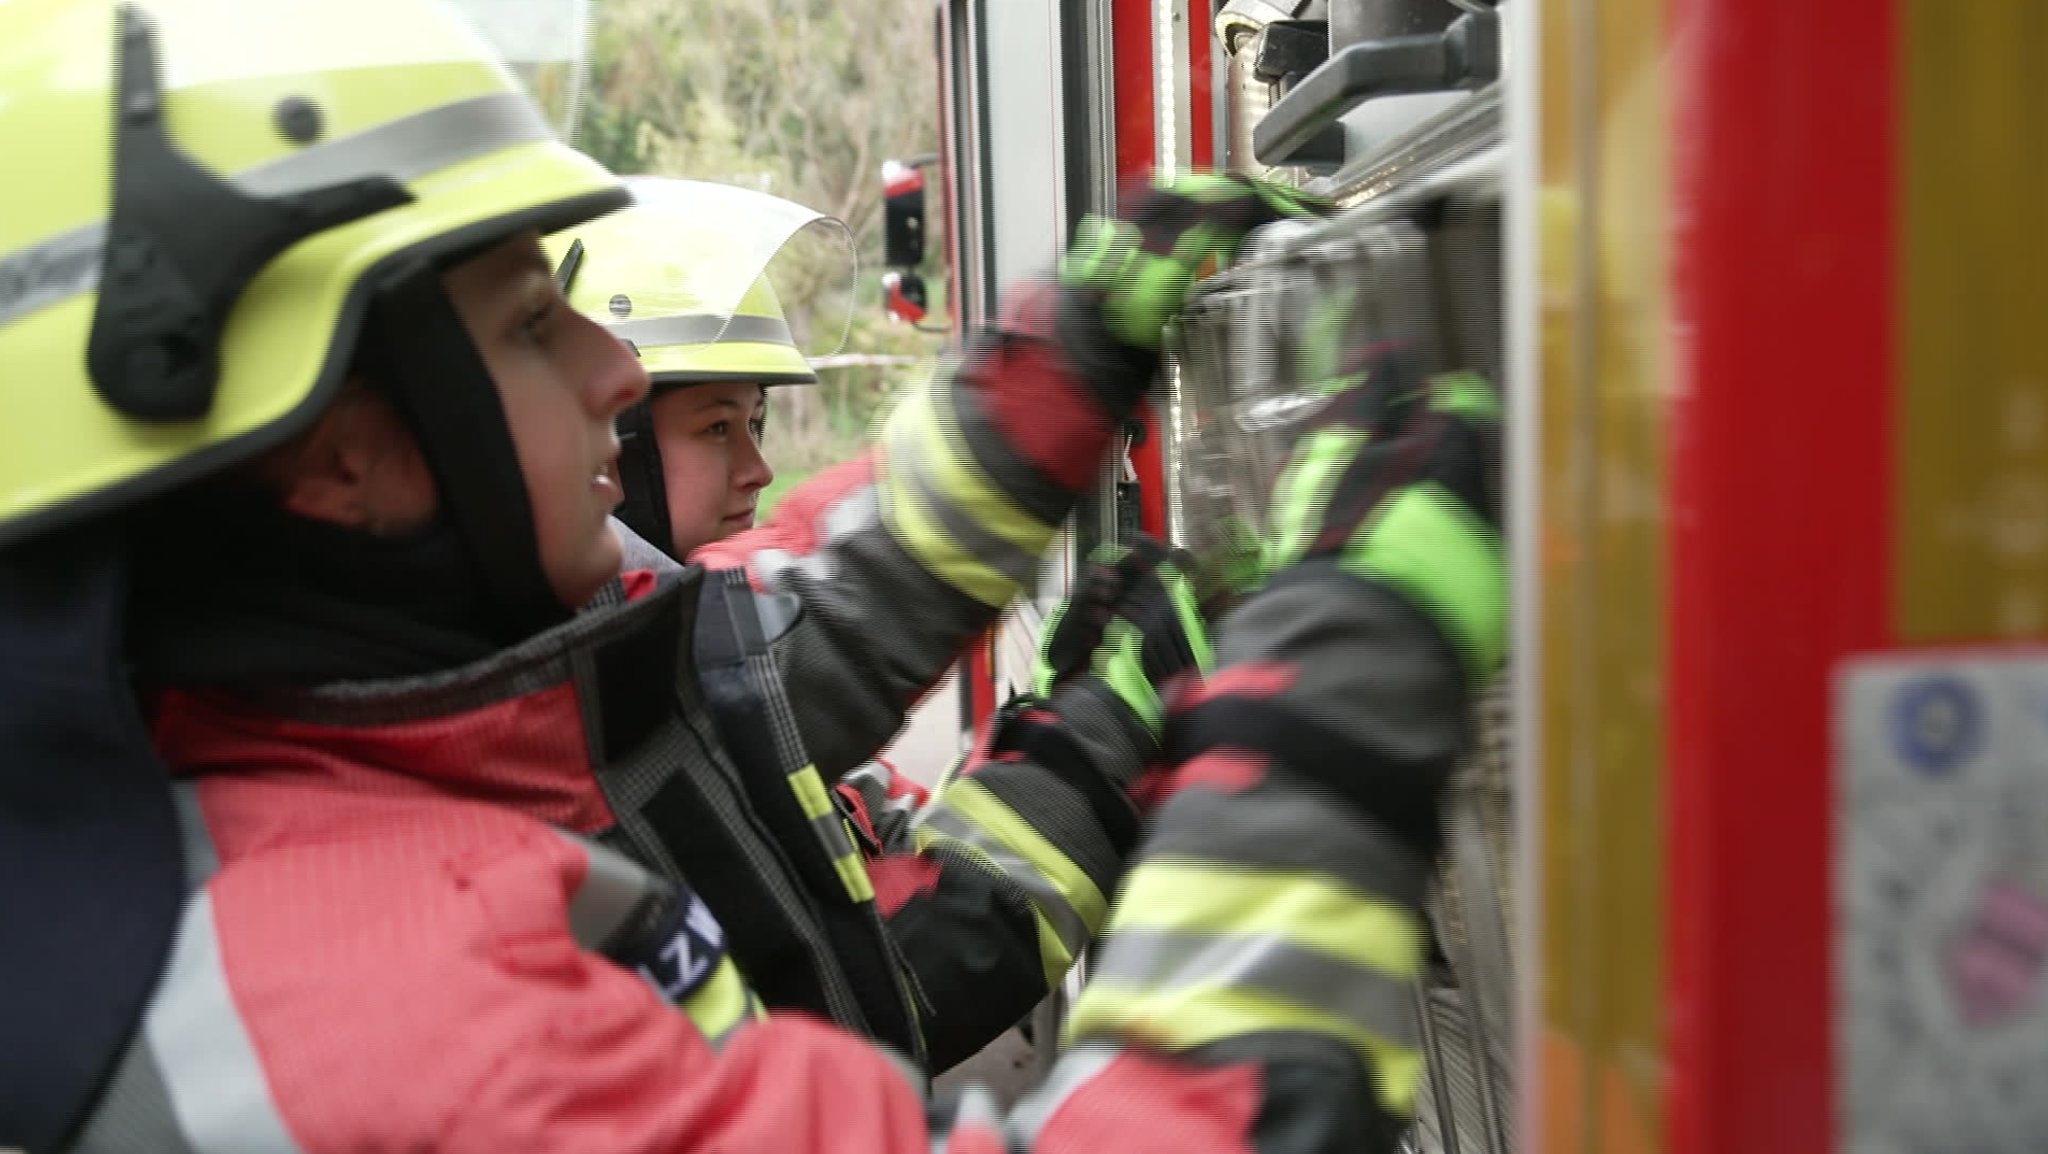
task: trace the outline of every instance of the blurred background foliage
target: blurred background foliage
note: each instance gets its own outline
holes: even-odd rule
[[[858,454],[864,430],[890,394],[932,370],[944,338],[889,320],[881,310],[883,163],[937,149],[937,103],[932,0],[594,0],[588,84],[573,143],[620,174],[653,174],[725,182],[768,192],[846,221],[858,248],[858,270],[850,285],[822,254],[795,245],[773,268],[777,291],[798,334],[837,324],[851,306],[852,323],[843,353],[915,358],[910,363],[822,368],[819,387],[777,389],[771,400],[767,454],[779,473],[776,492],[826,465]],[[933,291],[932,318],[944,317],[944,288],[935,257],[942,247],[937,187],[927,194],[930,232],[926,276]]]

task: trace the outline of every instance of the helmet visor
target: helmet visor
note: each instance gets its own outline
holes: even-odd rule
[[[448,0],[451,6],[480,34],[497,56],[520,81],[562,140],[571,140],[578,125],[586,90],[588,49],[593,16],[590,0]]]
[[[843,348],[850,326],[858,261],[852,234],[846,223],[780,197],[730,185],[668,178],[629,178],[627,184],[635,199],[635,239],[642,258],[659,265],[659,275],[641,277],[630,299],[609,298],[606,303],[613,327],[630,340],[634,331],[657,334],[656,344],[769,342],[790,344],[807,361],[834,355]],[[687,340],[659,339],[665,322],[681,336]]]

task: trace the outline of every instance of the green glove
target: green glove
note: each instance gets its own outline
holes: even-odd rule
[[[1190,173],[1138,189],[1123,198],[1119,219],[1085,216],[1060,267],[1059,334],[1063,345],[1085,380],[1117,382],[1115,395],[1102,398],[1110,412],[1121,415],[1135,404],[1156,369],[1165,325],[1180,312],[1195,281],[1232,260],[1249,231],[1286,218],[1313,216],[1328,211],[1328,204],[1287,188],[1226,174]]]
[[[1218,621],[1242,599],[1263,585],[1268,575],[1263,538],[1249,521],[1235,512],[1221,515],[1210,529],[1213,539],[1202,558],[1202,563],[1190,569],[1204,620]]]
[[[1191,671],[1205,672],[1214,666],[1213,653],[1191,582],[1163,544],[1141,535],[1127,546],[1107,546],[1095,552],[1075,594],[1048,617],[1035,678],[1035,691],[1050,698],[1056,688],[1082,675],[1099,678],[1157,740],[1164,714],[1161,691],[1172,679]]]
[[[1463,659],[1469,675],[1484,679],[1504,662],[1507,626],[1505,557],[1500,528],[1500,400],[1493,386],[1475,374],[1460,372],[1423,380],[1405,350],[1384,346],[1366,351],[1343,377],[1356,383],[1334,395],[1297,448],[1275,486],[1267,560],[1270,572],[1317,559],[1332,559],[1340,569],[1393,588],[1435,622]]]

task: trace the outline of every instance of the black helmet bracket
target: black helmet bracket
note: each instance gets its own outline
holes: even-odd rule
[[[117,10],[112,196],[87,359],[93,381],[106,402],[129,417],[156,423],[204,418],[212,406],[219,377],[221,336],[233,307],[250,281],[279,254],[309,236],[408,202],[412,196],[388,177],[369,177],[285,195],[252,196],[203,169],[172,142],[165,125],[157,49],[150,21],[137,7],[122,4]]]

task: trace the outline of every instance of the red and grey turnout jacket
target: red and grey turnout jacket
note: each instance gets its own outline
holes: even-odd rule
[[[922,807],[894,806],[865,862],[829,785],[891,736],[909,704],[1024,581],[1108,437],[1108,423],[1027,311],[895,410],[868,473],[857,465],[724,556],[663,581],[631,575],[600,608],[476,665],[421,679],[271,692],[169,692],[153,705],[153,739],[177,777],[191,896],[169,966],[124,1060],[73,1147],[80,1150],[1000,1150],[1372,1149],[1411,1107],[1419,1066],[1407,992],[1423,958],[1419,910],[1427,847],[1298,783],[1282,750],[1203,745],[1180,751],[1135,871],[1121,876],[1142,828],[1130,795],[1150,741],[1106,699],[1058,694],[1015,749],[991,748]],[[1222,659],[1249,643],[1262,661],[1226,671],[1181,704],[1197,713],[1233,699],[1289,697],[1372,760],[1378,742],[1409,764],[1447,764],[1464,739],[1463,685],[1452,653],[1406,608],[1297,583],[1250,606],[1221,636]],[[914,1067],[965,1054],[1021,1016],[1108,922],[1110,932],[1050,1085],[1005,1120],[979,1096],[926,1104]]]

